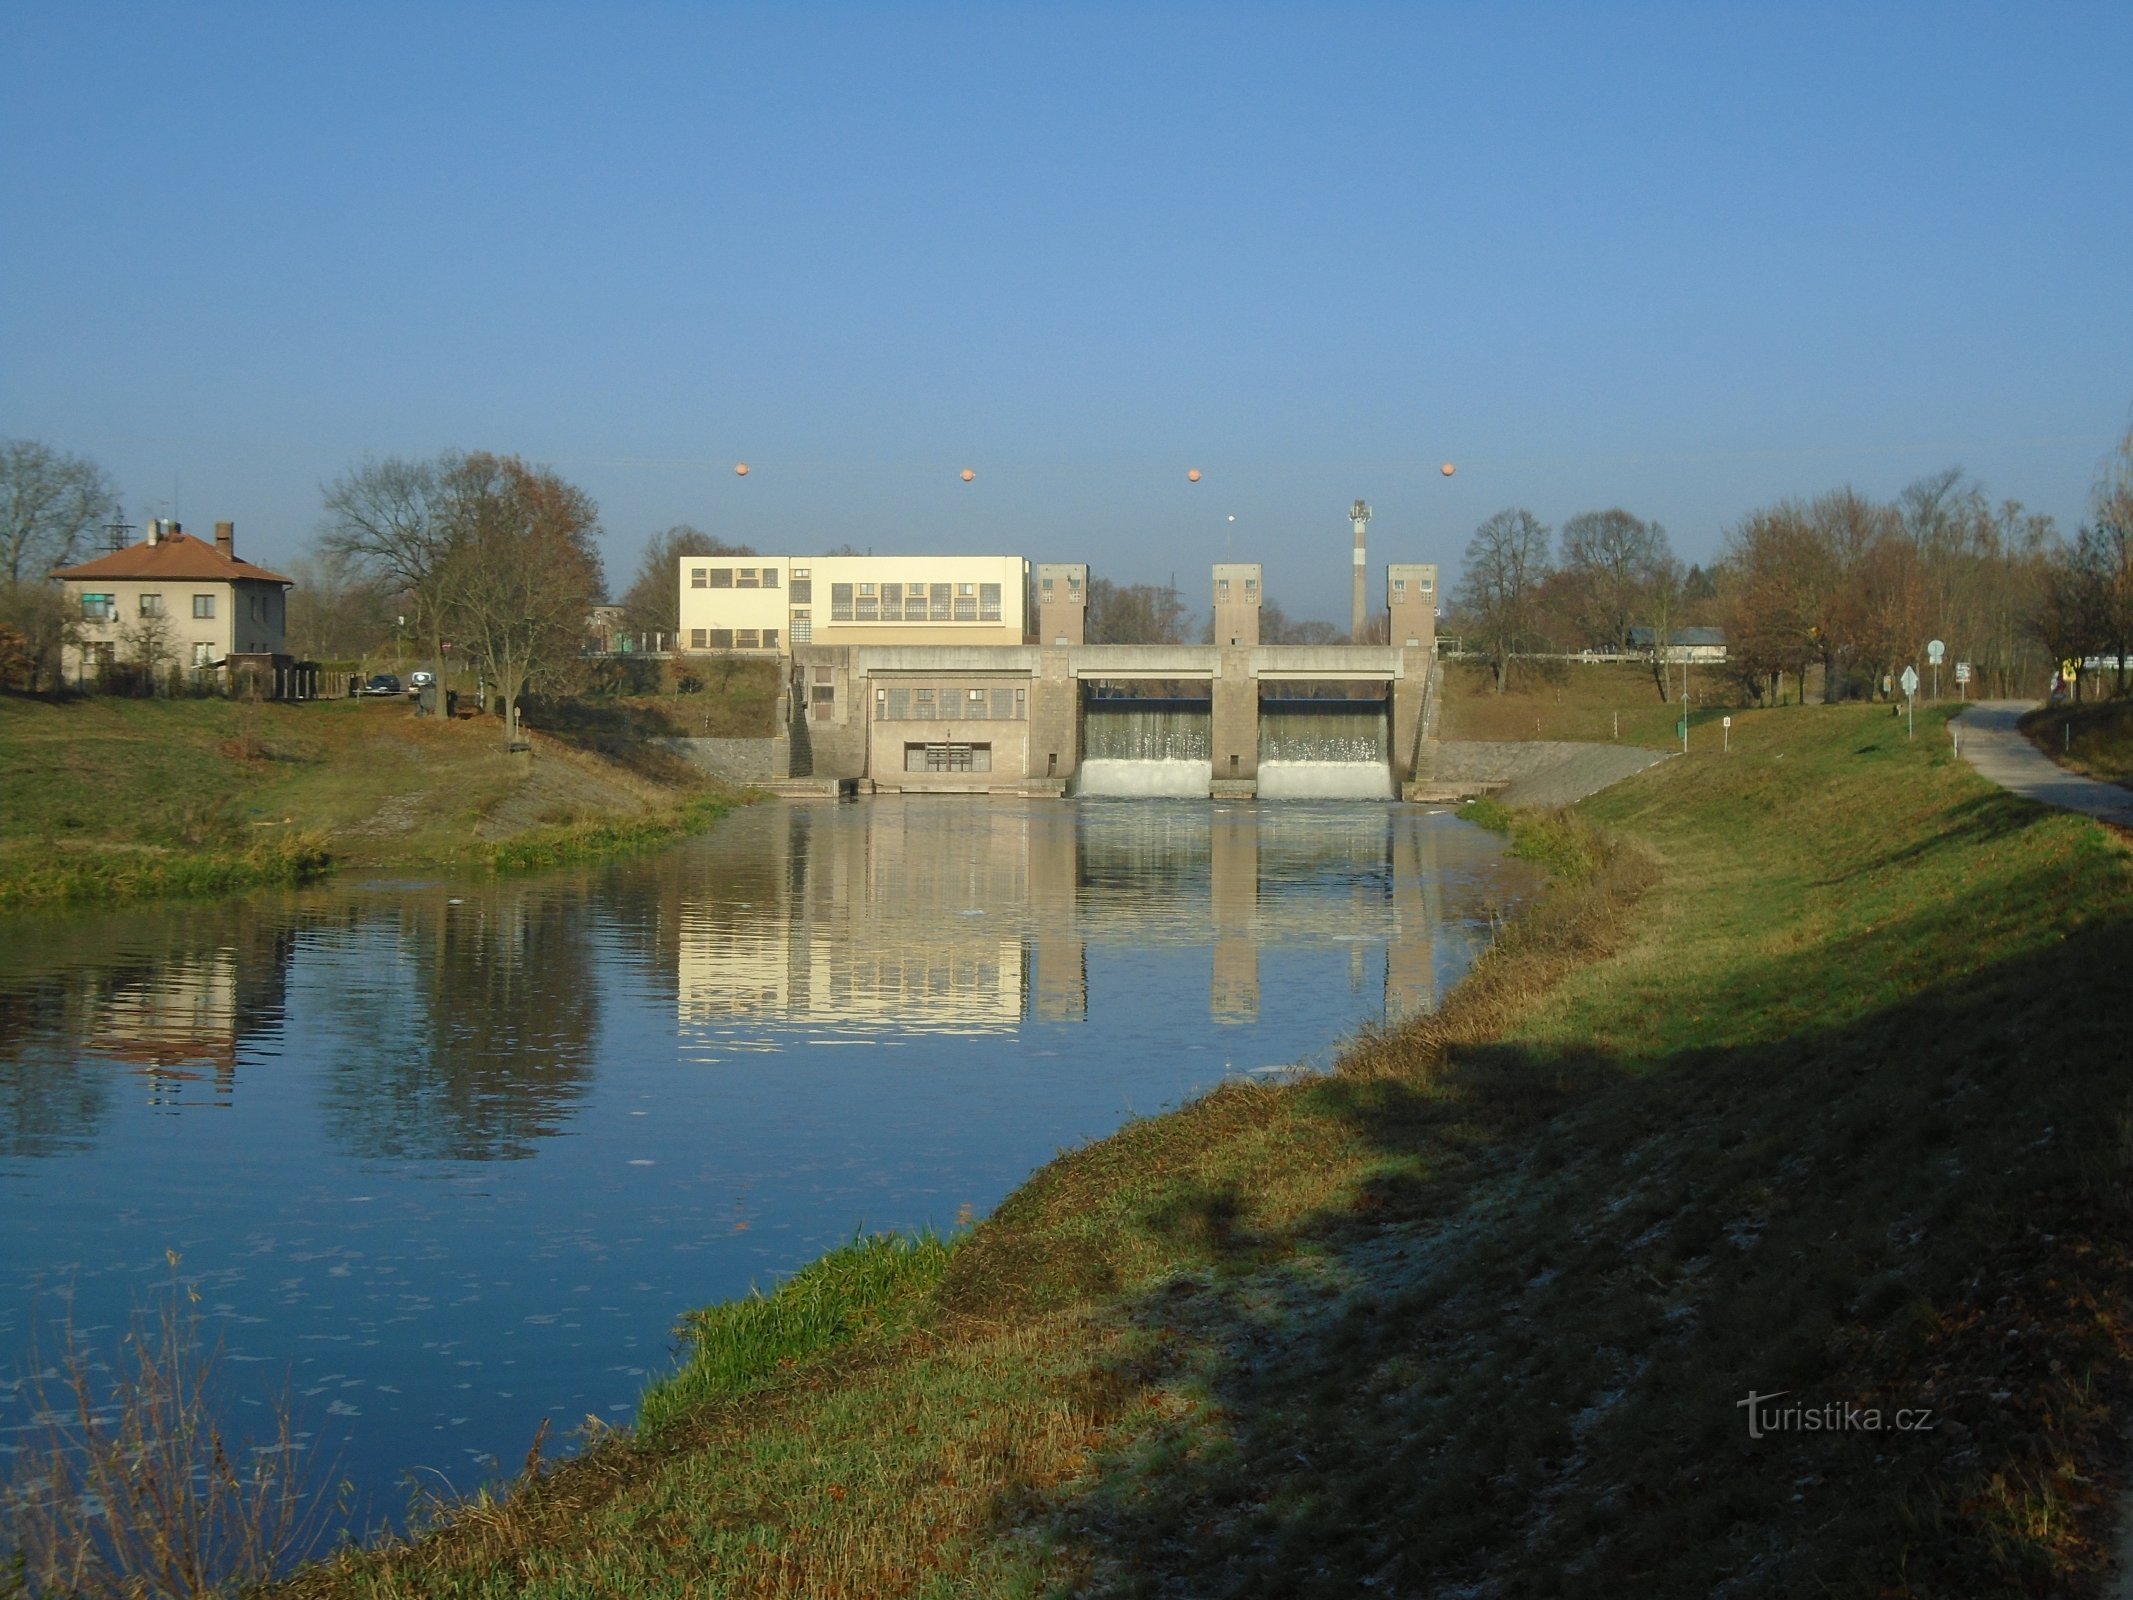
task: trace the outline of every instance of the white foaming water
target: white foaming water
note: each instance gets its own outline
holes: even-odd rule
[[[1075,793],[1086,795],[1148,797],[1206,797],[1211,789],[1212,761],[1183,759],[1139,760],[1101,758],[1085,760],[1080,764],[1073,787]]]
[[[1276,760],[1259,763],[1257,793],[1262,799],[1350,799],[1389,800],[1395,797],[1390,767],[1377,761],[1296,761]]]

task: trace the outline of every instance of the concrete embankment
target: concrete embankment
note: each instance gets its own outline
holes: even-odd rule
[[[1442,741],[1425,750],[1422,769],[1409,791],[1417,799],[1456,799],[1488,794],[1514,805],[1549,806],[1573,804],[1663,760],[1668,753],[1640,746],[1560,741]]]

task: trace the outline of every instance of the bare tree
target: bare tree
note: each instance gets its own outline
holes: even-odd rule
[[[86,554],[93,529],[117,516],[118,499],[100,467],[88,459],[66,455],[34,440],[0,441],[0,624],[11,636],[9,680],[19,680],[32,691],[57,680],[66,621],[57,589],[49,582],[49,573]]]
[[[506,743],[517,737],[520,702],[530,679],[579,653],[591,611],[603,592],[603,574],[595,540],[599,532],[597,507],[585,493],[546,468],[529,467],[517,458],[477,453],[459,458],[438,480],[449,554],[437,574],[445,622],[467,646],[503,699]]]
[[[390,582],[344,551],[326,547],[318,556],[301,558],[290,567],[295,584],[288,601],[287,629],[290,645],[297,655],[315,659],[347,659],[361,656],[393,632],[395,614],[405,614],[409,601],[389,588]]]
[[[382,590],[404,596],[414,620],[414,634],[429,641],[432,661],[443,661],[445,632],[443,577],[458,533],[444,481],[468,459],[449,452],[430,462],[393,457],[368,461],[322,490],[328,519],[320,545],[327,559],[342,561]]]
[[[1618,654],[1627,652],[1630,630],[1647,606],[1653,584],[1674,559],[1664,528],[1619,508],[1576,515],[1564,524],[1561,535],[1562,571],[1575,582],[1579,600],[1577,620],[1591,643],[1608,647]]]
[[[1091,577],[1088,587],[1085,623],[1086,637],[1091,644],[1173,644],[1185,642],[1187,612],[1176,587],[1147,584],[1121,586],[1101,577]]]
[[[0,442],[0,577],[10,589],[26,581],[42,582],[53,569],[66,565],[86,550],[89,533],[115,515],[119,499],[99,466],[86,458],[69,456],[31,439]]]
[[[751,556],[757,553],[750,546],[730,544],[693,526],[681,523],[652,538],[646,546],[635,577],[621,599],[626,625],[635,632],[664,634],[671,640],[679,631],[679,561],[688,556]]]
[[[1549,529],[1521,507],[1503,510],[1479,526],[1467,546],[1458,602],[1476,643],[1491,667],[1497,692],[1507,689],[1514,656],[1530,647],[1536,632],[1535,591],[1549,571]]]

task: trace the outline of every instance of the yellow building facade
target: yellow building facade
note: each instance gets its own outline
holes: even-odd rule
[[[1020,645],[1030,637],[1029,562],[1018,556],[747,556],[683,557],[678,562],[680,649],[690,653],[750,652],[790,656],[795,645]]]

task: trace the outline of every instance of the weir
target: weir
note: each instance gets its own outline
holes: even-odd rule
[[[1389,800],[1398,793],[1392,765],[1391,704],[1385,699],[1268,699],[1259,705],[1258,795],[1263,798],[1336,798]]]
[[[1211,702],[1204,698],[1131,698],[1091,694],[1083,704],[1081,759],[1069,792],[1110,796],[1204,796],[1209,792],[1213,768]]]

